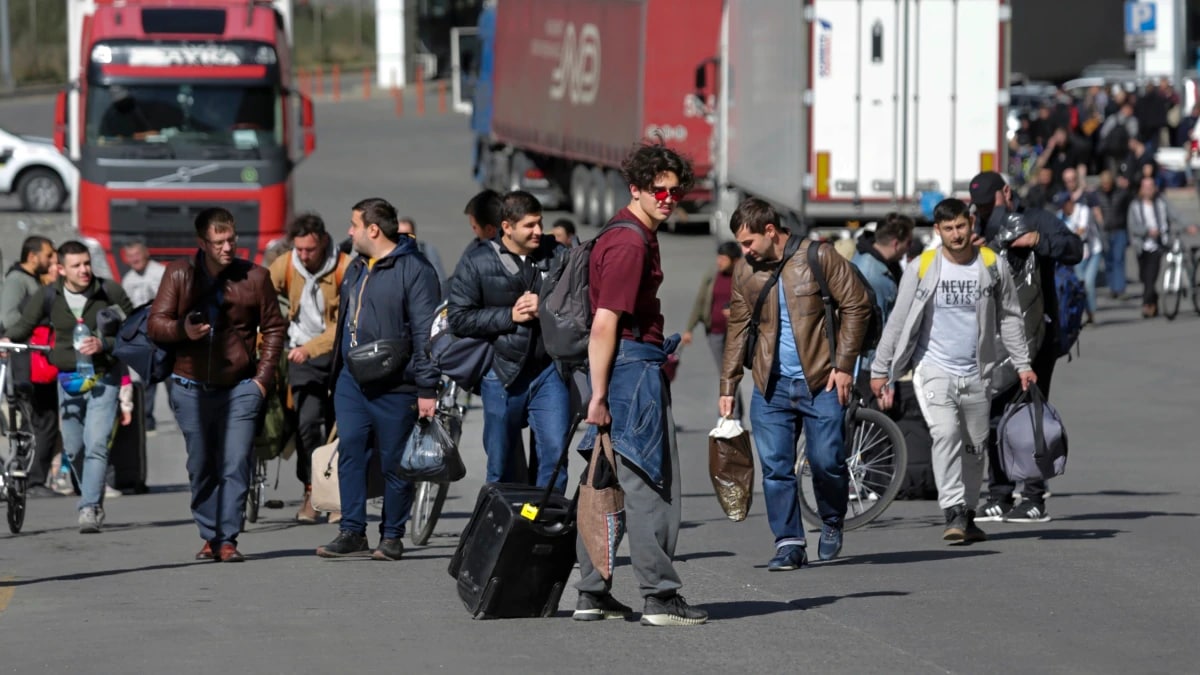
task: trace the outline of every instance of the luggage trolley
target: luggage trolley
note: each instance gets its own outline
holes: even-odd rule
[[[16,396],[11,370],[10,354],[28,351],[50,352],[50,346],[2,342],[0,346],[0,388],[4,393],[6,411],[0,418],[0,433],[8,439],[6,455],[0,467],[0,489],[7,506],[6,513],[9,530],[15,534],[19,533],[24,523],[27,494],[27,474],[35,454],[35,437],[31,423],[32,410],[29,402]]]

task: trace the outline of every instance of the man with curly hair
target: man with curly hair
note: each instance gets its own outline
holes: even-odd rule
[[[588,349],[591,392],[586,421],[591,426],[580,445],[580,450],[593,450],[597,428],[609,428],[617,459],[616,474],[624,493],[631,562],[645,603],[640,623],[658,626],[702,625],[707,619],[706,611],[689,606],[678,592],[681,582],[672,562],[681,519],[679,466],[668,379],[662,373],[663,364],[679,342],[678,334],[666,338],[658,290],[663,278],[657,230],[687,193],[694,179],[690,162],[664,146],[647,144],[638,147],[622,164],[622,174],[632,199],[606,226],[589,257],[589,299],[594,314]],[[592,564],[581,539],[577,548],[580,567],[579,598],[573,619],[586,621],[630,616],[632,609],[611,597],[611,585]]]

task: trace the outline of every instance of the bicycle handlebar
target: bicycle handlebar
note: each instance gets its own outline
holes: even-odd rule
[[[37,345],[17,343],[7,342],[0,342],[0,355],[9,352],[35,351],[48,352],[52,349],[49,345]]]

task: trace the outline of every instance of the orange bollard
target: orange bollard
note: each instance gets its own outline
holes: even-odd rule
[[[425,113],[424,79],[423,67],[419,65],[416,70],[416,86],[417,108],[417,115],[422,117]]]
[[[332,93],[334,102],[339,102],[341,98],[340,71],[340,64],[335,63],[332,67]]]
[[[319,65],[314,68],[314,91],[316,96],[320,96],[324,95],[324,75],[323,68]]]
[[[400,118],[403,117],[404,108],[403,91],[402,89],[394,86],[392,91],[394,99],[396,117]]]
[[[371,74],[369,68],[363,68],[363,100],[369,100],[371,97]]]
[[[445,80],[438,80],[438,110],[439,114],[444,114],[447,112],[446,89]]]

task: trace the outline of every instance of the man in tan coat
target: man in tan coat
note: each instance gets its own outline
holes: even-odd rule
[[[336,330],[338,323],[339,288],[350,258],[335,248],[320,216],[312,213],[297,217],[289,229],[290,252],[278,257],[270,266],[271,279],[277,293],[288,300],[288,331],[287,346],[289,401],[297,422],[297,477],[304,486],[304,499],[295,519],[302,523],[315,523],[318,515],[311,505],[311,452],[324,442],[332,420],[332,409],[328,385]]]

